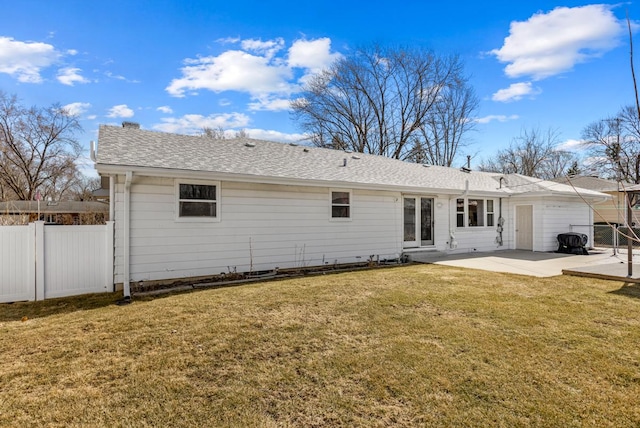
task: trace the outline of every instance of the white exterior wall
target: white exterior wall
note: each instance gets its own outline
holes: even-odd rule
[[[351,221],[331,221],[330,216],[330,188],[227,182],[220,182],[220,219],[215,222],[191,222],[177,221],[175,179],[134,176],[131,187],[130,281],[158,280],[213,275],[231,271],[244,272],[340,263],[365,262],[372,255],[381,259],[398,257],[402,251],[401,218],[401,194],[393,192],[377,192],[352,189],[351,216]],[[116,243],[116,283],[122,283],[124,279],[123,239],[124,177],[118,176],[115,203]]]
[[[571,225],[591,225],[593,221],[591,210],[587,204],[580,199],[570,198],[516,198],[511,200],[510,216],[513,220],[509,226],[510,233],[515,234],[515,205],[533,205],[533,251],[547,252],[557,250],[558,246],[557,238],[558,234],[572,231]],[[587,234],[589,238],[588,246],[592,244],[592,227]],[[588,232],[580,230],[581,233]]]
[[[489,252],[498,250],[509,249],[513,247],[512,237],[507,231],[507,226],[512,220],[506,215],[508,211],[508,198],[503,198],[502,216],[505,218],[505,230],[503,233],[503,245],[499,246],[495,239],[499,236],[497,230],[499,216],[499,198],[486,197],[469,194],[466,198],[492,199],[495,201],[494,210],[494,226],[457,227],[456,214],[456,200],[461,196],[451,196],[448,202],[450,231],[453,231],[457,245],[453,248],[449,245],[450,239],[447,238],[445,250],[450,253],[483,252]]]
[[[558,249],[557,235],[561,233],[566,233],[572,231],[571,225],[588,225],[593,223],[593,221],[590,207],[582,201],[570,200],[554,200],[546,199],[540,204],[543,211],[544,233],[541,244],[541,251],[554,251]],[[586,233],[588,237],[588,245],[592,245],[593,239],[593,228],[588,228],[588,230],[582,230],[581,233]]]

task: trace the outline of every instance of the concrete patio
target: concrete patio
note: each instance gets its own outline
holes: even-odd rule
[[[547,277],[565,274],[570,275],[590,277],[636,283],[640,283],[640,252],[634,254],[633,276],[628,277],[628,268],[626,251],[614,255],[612,249],[591,249],[588,255],[574,255],[549,252],[535,252],[516,250],[507,250],[488,253],[469,253],[448,255],[443,253],[435,252],[411,253],[410,257],[412,261],[420,263],[429,263],[452,266],[541,277]]]

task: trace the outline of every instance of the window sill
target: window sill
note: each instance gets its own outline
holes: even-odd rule
[[[178,223],[218,223],[220,222],[220,218],[218,217],[177,217],[174,221]]]
[[[351,222],[352,220],[352,218],[329,218],[329,221],[332,222]]]

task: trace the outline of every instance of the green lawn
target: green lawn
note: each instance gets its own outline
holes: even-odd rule
[[[431,265],[413,266],[318,276],[135,299],[130,306],[115,306],[118,296],[110,295],[0,305],[0,426],[264,426],[443,426],[640,427],[640,288],[619,283],[572,277],[534,278]]]

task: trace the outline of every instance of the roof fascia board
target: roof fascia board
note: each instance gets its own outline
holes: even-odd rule
[[[602,200],[600,199],[608,200],[613,198],[609,195],[602,193],[600,195],[580,194],[576,192],[550,192],[528,192],[516,194],[513,195],[514,198],[544,197],[567,197],[584,199],[595,200]]]

